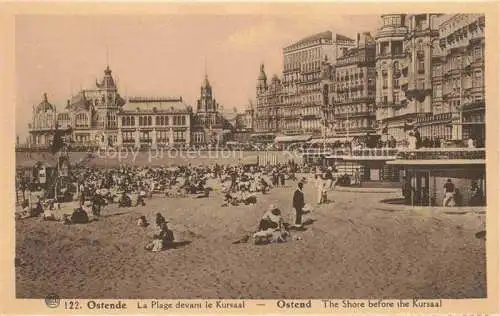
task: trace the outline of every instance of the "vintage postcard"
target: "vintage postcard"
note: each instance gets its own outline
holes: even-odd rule
[[[499,6],[493,2],[429,3],[149,3],[1,3],[2,60],[2,139],[6,157],[3,164],[2,279],[0,306],[1,314],[136,313],[389,313],[498,312],[498,98]]]

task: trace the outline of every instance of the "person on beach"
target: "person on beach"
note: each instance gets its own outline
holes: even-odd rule
[[[146,217],[143,215],[142,215],[138,218],[137,225],[137,226],[145,228],[149,226],[149,222],[148,224]]]
[[[305,205],[303,186],[304,184],[300,181],[297,188],[294,193],[293,197],[293,201],[292,205],[296,212],[295,227],[302,227],[302,218],[303,208]]]
[[[291,234],[285,229],[282,217],[281,216],[281,212],[278,207],[274,205],[270,205],[269,209],[263,216],[259,224],[258,231],[253,234],[254,243],[257,245],[269,244],[274,242],[279,243],[287,241],[287,237]]]
[[[445,207],[451,205],[449,206],[454,206],[455,204],[454,198],[455,196],[455,186],[452,182],[451,179],[447,179],[447,181],[444,186],[444,193],[443,206]]]
[[[169,222],[165,220],[159,226],[158,232],[153,235],[153,241],[146,245],[144,249],[154,252],[158,252],[162,250],[171,248],[174,243],[174,238],[173,231],[169,229],[167,223]]]
[[[118,207],[130,207],[132,206],[132,202],[130,198],[126,193],[127,192],[123,192],[121,197],[120,198],[118,202]]]
[[[324,179],[323,180],[320,174],[316,174],[315,177],[316,182],[317,198],[317,204],[322,204],[323,200],[323,188],[326,183]]]
[[[259,223],[258,231],[264,231],[270,229],[277,229],[281,230],[283,227],[283,220],[281,216],[281,212],[280,210],[276,205],[272,204],[271,206],[270,204],[269,210],[264,214]]]
[[[473,182],[471,187],[469,191],[470,191],[471,196],[469,200],[469,206],[479,206],[483,205],[483,196],[482,191],[479,186],[477,182]]]
[[[159,227],[164,223],[166,222],[165,216],[164,218],[161,214],[162,213],[156,213],[155,224]]]
[[[88,213],[84,210],[82,206],[79,207],[74,209],[74,211],[71,216],[70,221],[71,219],[71,223],[79,224],[88,223],[89,221]]]

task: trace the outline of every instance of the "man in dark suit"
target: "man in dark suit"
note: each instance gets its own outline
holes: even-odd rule
[[[302,219],[303,207],[305,206],[303,188],[303,182],[298,182],[298,187],[294,193],[293,198],[293,207],[296,211],[296,217],[295,226],[297,227],[301,227],[302,225]]]

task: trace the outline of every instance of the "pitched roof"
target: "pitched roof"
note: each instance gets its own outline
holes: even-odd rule
[[[354,40],[346,36],[340,34],[336,34],[336,40],[339,41],[337,40],[344,41],[353,41],[354,43]]]
[[[290,45],[289,46],[301,44],[318,40],[323,39],[333,40],[332,39],[332,32],[330,31],[325,31],[323,32],[308,36]]]
[[[151,111],[155,110],[160,111],[164,111],[177,112],[182,111],[186,112],[191,111],[191,107],[182,101],[182,97],[178,98],[166,97],[129,97],[123,108],[124,111],[137,111],[138,108],[141,111]]]
[[[87,100],[83,91],[81,91],[76,95],[71,97],[70,101],[67,107],[66,106],[67,109],[76,110],[81,110],[79,109],[88,110],[89,108],[89,101]]]

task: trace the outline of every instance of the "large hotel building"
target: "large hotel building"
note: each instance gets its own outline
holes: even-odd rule
[[[262,64],[257,82],[254,124],[255,132],[271,132],[289,134],[301,134],[305,132],[315,135],[321,135],[323,114],[322,110],[323,100],[322,75],[322,68],[325,61],[334,63],[343,50],[355,46],[355,41],[342,35],[328,31],[310,36],[288,46],[283,49],[283,71],[281,79],[275,74],[268,83],[268,79]]]
[[[382,136],[383,141],[393,136],[397,142],[405,142],[408,128],[418,128],[422,137],[431,140],[463,140],[471,137],[478,141],[485,137],[484,72],[484,14],[464,14],[448,15],[427,13],[410,15],[402,14],[381,15],[381,25],[373,37],[370,33],[361,33],[353,40],[341,35],[324,32],[303,39],[283,49],[283,74],[281,78],[274,75],[269,82],[262,64],[257,82],[254,127],[256,133],[291,134],[308,134],[314,138],[351,139],[356,136],[369,134]]]
[[[485,134],[484,117],[484,15],[476,14],[460,14],[449,16],[438,14],[421,14],[413,15],[395,14],[382,16],[382,25],[377,34],[377,86],[376,90],[378,127],[381,134],[383,130],[398,140],[403,140],[406,136],[405,126],[411,125],[419,130],[422,138],[433,140],[463,140],[471,137],[477,140],[484,139]]]

